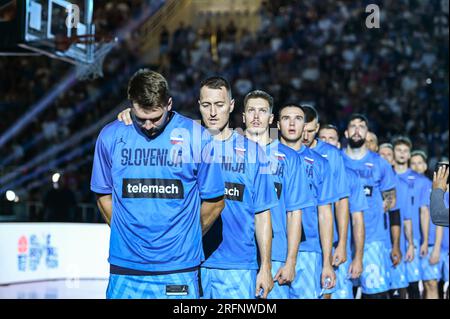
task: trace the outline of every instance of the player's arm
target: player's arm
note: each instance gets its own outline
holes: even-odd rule
[[[427,206],[423,206],[421,207],[420,208],[420,222],[422,234],[423,242],[420,249],[420,255],[423,257],[427,255],[428,253],[429,227],[430,227],[430,214],[429,210]]]
[[[341,264],[346,262],[347,258],[347,246],[346,248],[347,242],[348,231],[349,217],[349,202],[348,197],[344,197],[346,198],[342,198],[335,203],[338,237],[339,239],[332,262],[333,266],[338,266]]]
[[[200,212],[201,210],[201,217],[202,235],[205,235],[209,230],[216,220],[220,215],[222,211],[225,206],[224,198],[222,196],[214,199],[210,199],[202,201],[201,207]]]
[[[286,261],[284,266],[280,268],[274,278],[274,281],[278,281],[279,285],[288,284],[294,281],[296,271],[295,271],[299,246],[301,241],[302,225],[302,210],[295,210],[287,213],[287,231],[288,249]]]
[[[271,259],[272,237],[272,231],[271,214],[269,210],[264,211],[255,215],[255,233],[259,251],[261,260],[260,269],[257,278],[256,295],[260,296],[261,291],[259,290],[263,289],[263,293],[261,297],[265,299],[273,287],[273,280],[271,272]]]
[[[414,255],[415,251],[413,237],[413,231],[412,220],[410,219],[405,219],[403,223],[404,223],[404,230],[408,245],[406,254],[405,259],[407,262],[411,262],[414,258],[415,257]]]
[[[385,212],[386,212],[392,209],[396,206],[396,191],[394,187],[393,189],[382,192],[383,200],[383,207]]]
[[[335,281],[336,277],[333,269],[331,261],[332,255],[333,231],[333,217],[331,208],[331,204],[317,206],[318,208],[319,230],[323,256],[322,282],[322,286],[325,287],[325,280],[328,276],[331,280],[331,284],[329,284],[327,288],[333,288],[335,285]]]
[[[355,251],[353,259],[349,269],[350,276],[354,279],[359,278],[363,270],[363,259],[365,239],[365,233],[364,216],[362,212],[353,212],[352,215],[352,223],[353,235],[354,249]]]
[[[112,195],[110,194],[96,194],[97,200],[97,205],[104,219],[109,226],[111,221],[112,215]]]
[[[400,262],[402,257],[400,247],[401,222],[401,218],[400,211],[399,209],[397,209],[389,211],[390,226],[391,238],[392,242],[391,259],[394,266],[398,265]]]
[[[437,225],[436,230],[435,241],[432,252],[429,261],[430,265],[434,265],[438,263],[440,259],[440,255],[442,242],[443,236],[443,227]]]

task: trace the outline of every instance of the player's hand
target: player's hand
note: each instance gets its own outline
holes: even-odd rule
[[[447,188],[447,182],[449,174],[449,169],[445,166],[439,166],[438,171],[433,173],[433,182],[432,186],[434,190],[435,189],[439,188],[443,190],[445,192]]]
[[[341,264],[346,262],[347,261],[346,244],[345,242],[343,245],[339,244],[338,245],[335,250],[332,261],[332,266],[337,267]]]
[[[428,243],[423,243],[420,248],[420,257],[423,258],[427,256],[428,254]]]
[[[430,256],[429,261],[430,265],[436,265],[440,260],[440,253],[439,249],[434,248],[431,253]]]
[[[131,125],[132,124],[131,113],[131,108],[127,108],[118,114],[117,119],[127,125]]]
[[[360,258],[354,258],[351,263],[350,265],[348,274],[351,279],[358,279],[361,275],[363,270],[363,266],[362,259]]]
[[[394,267],[395,267],[400,263],[402,258],[402,254],[399,247],[393,247],[391,251],[391,260]]]
[[[408,262],[412,262],[414,260],[415,254],[415,249],[414,245],[408,245],[407,251],[405,257],[405,261]]]
[[[261,268],[257,276],[256,285],[256,297],[259,297],[263,299],[266,299],[269,293],[272,289],[274,285],[273,279],[271,273],[270,268],[266,269]]]
[[[321,284],[323,288],[327,289],[331,289],[335,287],[336,283],[336,275],[332,266],[324,266],[322,269],[321,280]],[[330,284],[327,287],[326,284],[326,278],[330,278],[331,280]]]
[[[273,280],[278,282],[280,286],[281,285],[284,285],[289,284],[293,282],[295,278],[295,264],[291,263],[287,263],[279,269],[275,276]]]

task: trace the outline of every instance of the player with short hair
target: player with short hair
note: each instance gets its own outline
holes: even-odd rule
[[[333,220],[331,205],[339,199],[332,183],[330,166],[327,160],[314,151],[303,145],[302,136],[304,129],[305,114],[301,106],[293,104],[288,104],[279,110],[278,127],[280,131],[280,141],[285,145],[297,151],[304,161],[310,189],[316,201],[314,205],[303,210],[302,223],[305,235],[300,246],[296,269],[296,277],[290,288],[290,299],[315,299],[321,297],[322,288],[332,289],[335,285],[336,276],[332,264]]]
[[[191,137],[197,132],[201,135],[204,130],[200,125],[172,111],[172,100],[167,82],[162,75],[144,68],[136,72],[129,81],[128,97],[132,104],[132,125],[127,126],[117,120],[102,128],[96,144],[91,183],[91,190],[97,194],[97,202],[100,210],[111,229],[109,260],[111,273],[106,294],[108,298],[199,298],[198,272],[202,256],[202,232],[206,232],[220,214],[224,206],[224,184],[219,166],[210,160],[213,151],[210,137],[206,131],[204,140],[195,140]]]
[[[399,224],[400,241],[392,244],[400,246],[401,253],[400,262],[396,265],[392,265],[390,271],[391,276],[390,293],[392,299],[406,299],[407,293],[406,289],[409,285],[407,276],[406,263],[410,262],[415,259],[414,253],[413,230],[409,194],[408,183],[397,175],[405,172],[404,161],[405,157],[402,153],[401,146],[385,143],[379,146],[379,154],[393,165],[396,179],[397,204],[395,209],[390,212],[390,224]]]
[[[317,111],[314,107],[307,105],[303,105],[302,108],[305,114],[305,125],[302,140],[303,144],[318,153],[327,160],[330,165],[333,182],[336,186],[336,195],[338,199],[333,206],[335,218],[334,228],[333,251],[332,264],[337,274],[341,274],[347,277],[347,271],[339,271],[339,266],[347,262],[350,257],[348,253],[349,250],[347,246],[349,219],[349,206],[348,197],[351,196],[343,159],[340,150],[334,146],[324,142],[316,137],[320,128],[319,119],[319,115]],[[324,298],[330,298],[333,290],[325,291]],[[341,279],[337,278],[338,282]]]
[[[369,122],[365,116],[360,114],[353,114],[349,119],[345,135],[348,141],[347,147],[343,152],[344,160],[347,166],[357,172],[362,181],[369,207],[364,213],[365,229],[366,236],[365,241],[363,264],[363,272],[361,276],[361,285],[363,294],[363,298],[369,298],[384,299],[388,298],[389,284],[389,266],[385,256],[386,248],[386,242],[389,237],[388,216],[387,212],[395,206],[396,197],[395,194],[395,179],[393,171],[390,165],[382,158],[377,154],[370,151],[365,145],[365,140],[368,130],[368,126]],[[393,257],[392,263],[396,262]],[[396,247],[392,247],[393,252]]]
[[[406,269],[408,276],[409,285],[408,290],[408,297],[411,299],[421,299],[419,285],[419,281],[423,280],[423,271],[421,261],[429,253],[429,249],[428,245],[430,232],[430,214],[429,210],[431,186],[431,181],[424,175],[428,168],[427,162],[428,158],[427,154],[423,151],[419,150],[415,150],[411,152],[409,174],[405,175],[410,177],[408,178],[409,186],[409,192],[411,199],[414,242],[416,258],[411,262],[406,264]]]
[[[290,283],[294,280],[302,229],[301,225],[302,209],[314,205],[314,199],[309,191],[309,185],[307,181],[304,164],[300,157],[295,151],[280,143],[277,138],[272,138],[269,130],[274,118],[273,111],[273,99],[267,92],[256,90],[247,94],[244,100],[243,122],[246,126],[245,136],[263,147],[270,162],[271,171],[273,176],[278,198],[278,205],[271,209],[273,230],[272,249],[272,274],[275,284],[269,295],[270,299],[289,299]]]
[[[390,143],[384,143],[379,146],[379,148],[377,145],[378,153],[378,154],[386,160],[389,164],[393,165],[395,164],[394,155],[394,146]]]
[[[379,151],[378,146],[378,139],[377,135],[373,132],[369,131],[367,134],[365,143],[367,148],[368,149],[373,152],[376,153]]]
[[[204,258],[201,268],[201,277],[204,299],[252,299],[256,296],[266,298],[273,287],[273,279],[271,275],[271,262],[272,228],[270,210],[278,205],[276,194],[268,160],[264,152],[257,144],[229,128],[229,118],[234,109],[234,103],[229,82],[221,77],[211,77],[201,82],[198,104],[203,122],[214,137],[214,160],[219,162],[221,166],[221,174],[225,183],[225,207],[220,217],[203,238]],[[124,110],[118,117],[129,123],[129,110]],[[257,260],[257,251],[259,247],[260,265]]]
[[[271,275],[271,259],[272,235],[271,210],[277,206],[278,202],[268,160],[263,150],[257,144],[236,132],[231,130],[229,126],[229,119],[234,107],[230,85],[226,79],[219,77],[212,77],[203,81],[200,86],[199,105],[203,121],[207,128],[214,131],[215,149],[222,165],[222,172],[226,189],[225,194],[226,204],[221,216],[222,230],[219,223],[215,223],[217,227],[204,238],[204,243],[218,243],[212,247],[209,247],[205,261],[202,265],[202,279],[205,298],[231,298],[248,299],[257,296],[264,298],[269,294],[273,287],[273,279]],[[259,248],[260,264],[258,273],[257,248]],[[215,236],[222,239],[215,242]]]
[[[419,151],[415,151],[410,154],[411,162],[411,168],[405,176],[408,180],[410,184],[410,193],[414,201],[412,211],[413,228],[414,240],[416,248],[416,254],[419,258],[407,266],[408,274],[408,278],[410,282],[412,298],[420,298],[420,293],[418,290],[418,281],[422,280],[424,285],[424,299],[438,299],[438,281],[440,280],[442,263],[441,254],[441,248],[443,237],[443,228],[432,223],[429,210],[432,185],[431,180],[424,175],[428,167],[426,161],[426,153]],[[413,145],[406,143],[409,148],[411,151]],[[400,138],[398,143],[406,144]]]
[[[349,227],[347,245],[349,260],[337,269],[337,280],[335,292],[330,296],[334,299],[353,299],[353,281],[359,278],[363,269],[363,260],[365,233],[364,224],[364,218],[363,211],[368,209],[368,205],[361,182],[356,172],[346,166],[345,169],[350,189],[349,204],[349,209],[351,216],[351,231]],[[323,125],[319,131],[319,138],[323,141],[332,145],[340,149],[339,136],[339,132],[336,126],[328,124],[329,125]],[[353,239],[353,253],[352,250],[352,237]],[[349,259],[353,256],[351,263]]]

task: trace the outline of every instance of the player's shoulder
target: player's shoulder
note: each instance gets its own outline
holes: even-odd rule
[[[277,148],[278,146],[278,152],[279,152],[283,155],[294,158],[299,158],[299,154],[296,151],[289,147],[283,144],[278,142]]]
[[[106,141],[110,139],[114,139],[114,138],[118,133],[119,132],[129,129],[130,126],[125,125],[122,121],[114,120],[103,127],[99,134],[99,139]]]
[[[379,167],[383,166],[388,167],[392,169],[391,163],[390,165],[389,162],[380,155],[379,154],[372,151],[368,150],[367,161],[369,163],[375,164],[378,168]]]
[[[323,141],[319,140],[317,140],[318,145],[322,151],[321,153],[326,153],[326,155],[336,157],[341,157],[341,150],[339,149],[335,146]]]
[[[308,155],[310,155],[314,161],[322,165],[328,164],[328,160],[321,155],[320,153],[313,149],[309,148],[308,148],[309,150]]]

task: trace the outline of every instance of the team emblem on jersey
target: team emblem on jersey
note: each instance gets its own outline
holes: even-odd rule
[[[123,137],[120,137],[120,140],[115,144],[119,144],[124,143],[122,144],[126,145],[126,143],[123,139]]]
[[[281,153],[275,153],[274,155],[276,156],[279,161],[285,160],[286,159],[286,155]]]
[[[305,156],[304,159],[306,160],[304,161],[311,165],[315,164],[314,163],[314,159],[312,159],[308,157]]]
[[[406,178],[409,180],[415,180],[415,177],[412,175],[410,175]]]
[[[244,156],[246,151],[246,149],[237,147],[235,147],[235,151],[237,155]]]
[[[374,166],[374,164],[372,163],[366,162],[368,163],[365,163],[366,166],[370,168],[373,168]]]
[[[364,192],[366,197],[372,197],[373,187],[368,185],[365,185],[364,188]]]
[[[172,145],[176,145],[183,144],[184,140],[183,137],[180,136],[176,137],[173,136],[170,138],[171,142]]]

